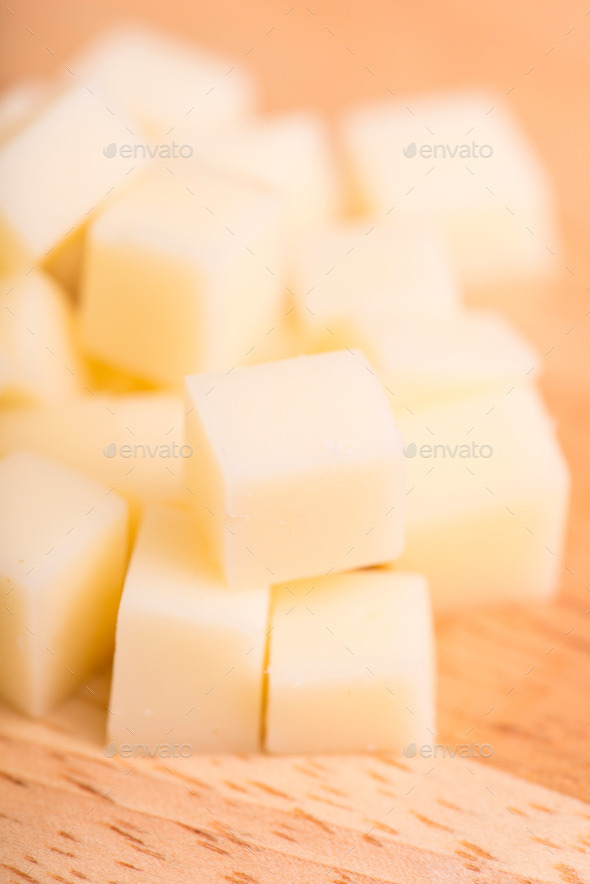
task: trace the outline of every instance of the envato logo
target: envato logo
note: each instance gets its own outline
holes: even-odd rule
[[[488,444],[480,444],[475,442],[449,445],[441,443],[433,444],[425,444],[418,447],[415,442],[411,442],[404,447],[404,456],[407,458],[413,458],[417,456],[427,458],[448,457],[452,459],[456,457],[465,458],[483,458],[487,459],[493,455],[493,447]]]
[[[126,443],[118,446],[116,442],[110,442],[103,450],[103,455],[107,458],[113,458],[118,455],[123,458],[154,458],[158,457],[165,458],[188,458],[192,456],[193,452],[193,447],[185,443],[180,445],[175,441],[170,444],[161,444],[157,443],[151,447],[149,444],[132,444]]]
[[[175,742],[171,743],[157,743],[152,745],[142,743],[132,744],[128,743],[118,744],[113,741],[103,747],[103,754],[108,758],[112,758],[117,754],[124,758],[136,757],[160,757],[164,758],[177,757],[187,758],[193,755],[193,746],[187,743],[179,744]]]
[[[492,157],[493,153],[493,147],[488,144],[479,145],[472,141],[471,144],[457,144],[453,145],[443,144],[426,144],[418,145],[414,142],[407,144],[403,149],[403,155],[407,158],[412,158],[418,155],[423,158],[432,159],[476,158],[487,159]]]
[[[474,742],[468,743],[450,745],[448,744],[426,744],[418,746],[413,742],[406,745],[403,749],[404,756],[411,759],[417,755],[424,758],[447,757],[453,758],[456,756],[464,758],[489,758],[493,753],[493,748],[491,744],[486,743],[481,745]]]
[[[114,141],[103,148],[103,155],[107,158],[113,158],[118,155],[125,159],[136,159],[140,158],[145,159],[149,158],[153,159],[157,157],[164,159],[173,158],[190,158],[193,154],[193,147],[188,144],[177,145],[173,140],[172,144],[158,144],[154,145],[144,144],[125,144],[117,145]]]

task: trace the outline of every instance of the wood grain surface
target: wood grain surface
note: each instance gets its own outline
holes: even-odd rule
[[[99,676],[44,722],[30,722],[0,707],[0,881],[187,882],[417,882],[590,882],[590,465],[588,441],[590,388],[590,179],[587,168],[590,127],[590,15],[586,2],[540,3],[392,2],[282,4],[269,2],[200,4],[140,2],[23,2],[1,8],[0,78],[5,85],[26,76],[63,72],[69,53],[102,26],[121,17],[143,17],[169,31],[235,54],[258,75],[266,109],[311,105],[333,114],[361,99],[467,84],[486,86],[502,94],[526,127],[555,182],[565,246],[555,253],[554,276],[542,286],[467,293],[470,301],[497,305],[546,353],[543,387],[573,474],[572,508],[562,585],[556,603],[534,608],[509,608],[468,612],[437,621],[439,668],[439,741],[452,744],[474,740],[494,747],[490,759],[362,757],[193,757],[189,759],[107,759],[102,752],[109,677]]]

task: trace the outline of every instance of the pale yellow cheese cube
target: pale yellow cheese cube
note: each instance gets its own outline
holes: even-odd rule
[[[498,97],[475,91],[460,91],[422,96],[360,107],[346,115],[343,128],[345,146],[360,197],[366,208],[380,216],[388,212],[401,218],[426,219],[439,225],[464,282],[478,287],[516,277],[537,277],[556,264],[552,254],[558,247],[553,196],[546,172],[521,128]]]
[[[160,506],[147,509],[133,552],[119,610],[108,733],[119,747],[140,744],[172,748],[170,754],[186,756],[195,752],[253,752],[259,750],[262,722],[263,676],[270,590],[264,585],[245,591],[232,591],[225,585],[196,538],[196,531],[191,513]]]
[[[538,377],[541,371],[541,358],[530,343],[501,315],[486,309],[457,312],[454,316],[422,319],[405,317],[392,321],[385,317],[367,316],[360,318],[356,331],[349,340],[349,346],[362,345],[398,408],[406,406],[412,410],[417,407],[484,391],[507,393],[515,384]]]
[[[317,343],[333,349],[344,346],[355,346],[360,322],[371,316],[379,324],[385,321],[389,325],[406,315],[439,318],[456,312],[460,299],[459,288],[445,247],[438,233],[424,225],[349,221],[304,234],[299,238],[295,251],[292,289],[292,297],[298,322]]]
[[[4,144],[20,130],[40,109],[47,98],[47,88],[43,83],[31,80],[18,83],[0,95],[0,144]]]
[[[171,177],[167,171],[156,173],[106,209],[89,231],[82,284],[81,327],[83,342],[91,355],[129,373],[156,382],[181,386],[185,374],[197,371],[229,369],[274,325],[281,306],[283,261],[282,210],[278,198],[263,189],[186,163],[181,173]]]
[[[145,27],[135,25],[119,27],[106,32],[68,64],[75,75],[93,91],[97,89],[113,96],[139,123],[150,139],[171,145],[173,140],[180,144],[178,132],[182,130],[183,143],[188,138],[189,146],[196,147],[203,132],[215,128],[225,127],[245,117],[252,109],[255,91],[253,81],[245,70],[223,56],[201,48],[197,49]],[[129,137],[125,141],[132,144],[134,139]]]
[[[269,117],[256,118],[229,132],[201,139],[195,147],[195,155],[202,161],[232,173],[266,184],[282,195],[285,202],[287,219],[292,231],[328,222],[335,218],[342,205],[342,195],[326,129],[320,117],[310,112],[297,111]]]
[[[0,317],[0,394],[2,398],[27,398],[44,401],[56,401],[81,392],[84,387],[85,374],[74,340],[74,315],[73,306],[66,291],[49,275],[33,270],[29,274],[1,280],[3,307]]]
[[[431,744],[435,735],[435,682],[433,632],[427,581],[419,574],[395,573],[383,569],[369,569],[300,581],[273,588],[264,746],[272,753],[388,751],[401,752],[407,743]]]
[[[229,373],[193,375],[186,379],[186,438],[194,453],[187,462],[188,488],[192,494],[198,523],[231,586],[255,586],[265,579],[280,581],[375,564],[400,555],[403,543],[403,460],[400,437],[385,394],[362,352],[343,351],[300,357],[233,370]]]
[[[33,716],[43,715],[85,680],[94,667],[107,661],[113,645],[117,609],[126,565],[128,540],[126,504],[112,491],[81,474],[45,457],[22,450],[0,460],[0,576],[3,592],[0,614],[0,696],[23,712]]]
[[[396,413],[406,444],[407,494],[406,548],[395,566],[406,570],[420,567],[429,580],[435,610],[459,608],[467,604],[550,599],[557,589],[562,571],[565,533],[569,495],[569,473],[550,418],[537,390],[524,384],[509,391],[471,397],[435,406],[416,409],[412,415],[404,406]]]
[[[110,144],[118,143],[130,133],[125,126],[131,123],[100,93],[93,94],[83,87],[75,86],[58,95],[13,138],[0,149],[0,274],[27,270],[35,263],[49,263],[61,253],[60,261],[65,261],[63,251],[80,249],[79,232],[97,206],[120,191],[138,172],[141,161],[103,153]]]
[[[185,487],[186,464],[193,451],[184,441],[183,406],[181,397],[145,392],[118,396],[77,396],[52,405],[4,408],[0,412],[0,455],[22,448],[28,448],[85,473],[128,500],[134,526],[143,505],[153,501],[184,501],[191,497]]]

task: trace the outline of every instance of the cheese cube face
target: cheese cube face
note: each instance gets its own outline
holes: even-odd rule
[[[138,173],[142,161],[125,159],[117,153],[110,155],[109,147],[121,143],[122,138],[129,135],[126,125],[128,121],[104,98],[81,87],[75,87],[64,92],[51,102],[11,140],[0,149],[0,273],[5,274],[29,269],[35,262],[50,262],[54,251],[77,247],[76,234],[88,219],[95,207],[113,194],[119,194],[126,183]]]
[[[386,321],[387,327],[406,315],[438,318],[453,314],[459,306],[459,290],[444,244],[436,232],[424,225],[382,223],[374,226],[368,222],[348,222],[326,228],[300,237],[295,252],[294,266],[293,301],[298,322],[317,343],[330,348],[359,345],[352,343],[358,335],[359,323],[372,316],[378,325]]]
[[[69,65],[75,73],[93,92],[97,89],[115,98],[140,125],[150,139],[170,144],[172,138],[168,134],[173,127],[175,141],[181,129],[193,148],[204,131],[228,126],[243,118],[251,111],[254,101],[254,86],[247,73],[223,57],[201,49],[195,50],[179,41],[166,39],[159,33],[140,27],[122,27],[106,33]]]
[[[251,121],[227,133],[199,140],[194,152],[201,161],[227,171],[268,185],[283,197],[290,229],[294,231],[334,220],[341,206],[342,198],[327,133],[320,118],[311,113],[294,112]]]
[[[193,167],[192,172],[185,166],[181,181],[164,171],[142,182],[105,211],[89,231],[82,286],[82,338],[89,354],[122,370],[154,382],[181,386],[185,375],[194,371],[228,370],[254,346],[274,324],[281,305],[283,251],[281,206],[276,198],[261,188]]]
[[[389,751],[401,752],[407,743],[432,744],[435,733],[433,633],[427,582],[421,575],[389,572],[383,569],[371,569],[316,578],[274,587],[271,621],[265,744],[268,751],[275,753]]]
[[[505,318],[491,311],[473,310],[436,320],[428,319],[403,318],[388,323],[372,316],[360,319],[356,334],[352,338],[351,345],[362,344],[397,407],[414,408],[485,391],[505,394],[516,384],[539,376],[541,369],[541,357]]]
[[[122,744],[148,744],[153,748],[177,744],[176,754],[186,755],[195,752],[255,752],[260,748],[264,658],[268,626],[269,588],[261,586],[244,592],[229,590],[196,541],[192,514],[169,507],[149,508],[140,529],[127,574],[118,617],[114,668],[108,727],[110,739]]]
[[[24,447],[52,458],[86,474],[125,498],[129,502],[132,525],[136,524],[141,508],[150,502],[187,500],[190,496],[186,489],[185,469],[193,451],[184,441],[183,408],[182,399],[168,394],[139,393],[120,396],[80,396],[52,405],[7,408],[0,410],[0,454],[4,455]]]
[[[4,588],[3,605],[0,614],[0,695],[26,715],[42,716],[84,681],[94,667],[107,661],[113,645],[116,616],[127,557],[127,509],[125,503],[107,488],[49,459],[27,452],[17,452],[0,460],[0,515],[2,542],[0,557],[0,579]]]
[[[406,570],[420,566],[429,580],[435,610],[442,611],[467,604],[550,599],[557,589],[561,571],[569,493],[569,472],[542,401],[535,389],[522,384],[507,394],[482,395],[415,411],[413,415],[403,408],[399,411],[399,423],[406,442],[407,496],[406,547],[396,566]]]
[[[264,578],[279,581],[379,563],[400,553],[403,545],[403,461],[400,437],[383,390],[361,352],[341,351],[319,355],[305,356],[235,370],[227,374],[194,375],[187,378],[186,438],[194,453],[188,462],[188,489],[192,493],[198,523],[231,586],[257,586]]]
[[[14,279],[4,278],[1,282],[4,308],[0,314],[0,393],[3,398],[27,398],[44,401],[56,401],[83,391],[84,372],[74,344],[74,320],[73,307],[65,290],[49,276],[36,270]]]
[[[355,181],[365,207],[381,215],[392,210],[401,217],[427,218],[439,225],[465,284],[481,287],[511,278],[536,277],[555,264],[550,250],[557,250],[553,200],[547,176],[528,141],[506,108],[493,96],[475,92],[457,92],[369,106],[352,111],[343,122],[345,145]]]

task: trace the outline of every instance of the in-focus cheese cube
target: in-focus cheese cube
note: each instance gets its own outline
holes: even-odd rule
[[[317,342],[332,349],[350,345],[358,333],[359,322],[368,317],[390,324],[407,315],[438,318],[453,313],[459,304],[459,289],[444,245],[439,236],[425,225],[382,223],[373,226],[368,222],[346,222],[301,236],[295,251],[294,265],[293,300],[298,321]]]
[[[107,149],[128,138],[127,119],[101,95],[77,86],[59,95],[11,140],[0,149],[0,273],[10,273],[29,269],[36,261],[50,264],[56,255],[64,262],[64,250],[80,248],[79,232],[95,208],[107,198],[120,193],[126,183],[137,173],[141,160],[130,161]]]
[[[259,749],[262,718],[263,675],[270,592],[263,585],[245,592],[228,590],[195,539],[195,527],[190,513],[168,507],[148,508],[140,529],[127,574],[117,622],[116,648],[108,725],[110,739],[126,744],[142,743],[161,747],[177,743],[176,755],[197,752],[253,752]]]
[[[203,139],[196,146],[194,155],[208,164],[268,185],[281,194],[285,202],[287,218],[292,231],[333,220],[341,207],[342,198],[327,133],[320,118],[309,112],[299,111],[251,121],[230,132]]]
[[[77,77],[93,91],[97,89],[115,98],[139,123],[149,138],[169,144],[173,139],[179,144],[179,130],[195,148],[199,137],[205,131],[230,125],[245,117],[252,109],[254,98],[254,86],[247,72],[223,57],[202,49],[197,49],[146,28],[126,26],[109,31],[68,64]],[[128,136],[127,143],[134,140]]]
[[[89,230],[82,285],[82,340],[90,354],[125,371],[155,382],[181,385],[185,374],[197,371],[230,369],[273,326],[281,306],[283,256],[281,201],[261,188],[187,165],[174,177],[165,172],[151,176],[106,210]]]
[[[83,389],[85,375],[73,340],[74,330],[73,306],[66,291],[48,275],[35,271],[19,277],[2,279],[3,310],[0,314],[0,392],[3,397],[27,398],[54,401],[71,396]]]
[[[403,460],[399,434],[383,390],[361,352],[343,351],[278,361],[217,374],[194,375],[187,378],[186,438],[194,453],[188,461],[188,483],[200,527],[231,586],[255,586],[265,579],[280,581],[375,564],[400,554],[403,543],[402,499],[404,495]]]
[[[127,506],[117,495],[94,481],[51,460],[29,452],[17,452],[0,460],[0,523],[1,527],[0,574],[3,590],[3,603],[0,617],[0,695],[22,712],[34,716],[43,715],[84,681],[94,667],[107,661],[113,646],[116,616],[127,557]]]
[[[136,523],[141,507],[152,501],[182,501],[191,497],[185,487],[185,469],[193,451],[184,441],[183,406],[181,397],[152,393],[139,393],[119,396],[77,396],[54,405],[4,408],[0,412],[0,455],[25,447],[54,459],[86,474],[127,499],[130,505],[132,524]]]
[[[550,251],[557,248],[553,199],[547,176],[529,142],[506,108],[496,97],[476,92],[456,92],[367,106],[352,111],[344,121],[344,140],[356,184],[365,207],[379,215],[393,210],[397,216],[432,220],[440,227],[465,283],[479,287],[514,277],[535,277],[556,263]]]
[[[421,568],[429,580],[435,609],[442,610],[467,604],[548,599],[556,591],[561,573],[569,492],[569,474],[550,418],[536,389],[523,385],[508,392],[469,398],[431,408],[416,409],[413,415],[402,407],[398,416],[405,442],[408,493],[406,499],[406,549],[395,566],[404,569]]]
[[[472,310],[437,319],[400,318],[395,322],[368,316],[360,318],[356,332],[349,341],[349,347],[362,345],[395,403],[411,408],[489,390],[505,393],[515,384],[539,376],[541,368],[540,356],[506,319],[492,311]]]
[[[301,581],[273,588],[265,730],[265,747],[273,753],[330,752],[354,752],[370,750],[402,751],[406,743],[431,744],[435,733],[433,635],[427,581],[420,575],[370,569]]]

